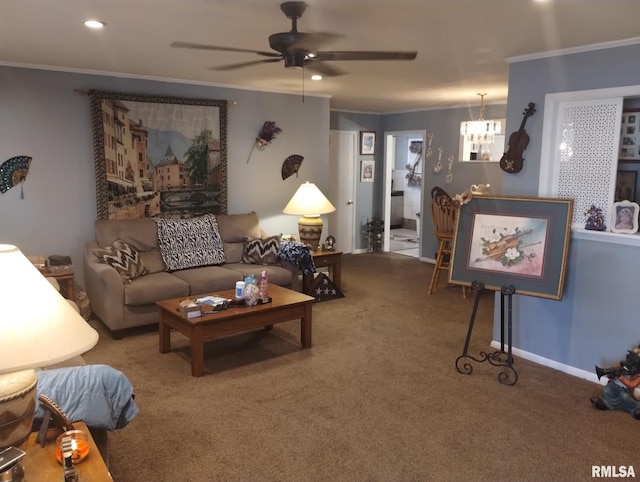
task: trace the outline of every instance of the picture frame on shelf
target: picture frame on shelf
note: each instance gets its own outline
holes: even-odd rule
[[[622,116],[621,131],[619,153],[619,159],[627,161],[640,161],[640,110],[624,110]]]
[[[207,213],[227,214],[227,117],[228,105],[226,100],[152,95],[90,90],[89,95],[91,112],[96,185],[97,219],[130,219],[158,216],[190,217]],[[119,150],[119,146],[126,142],[129,148]]]
[[[638,232],[638,216],[640,211],[640,207],[636,202],[626,201],[614,202],[611,210],[610,231],[616,233],[633,234]]]
[[[627,200],[627,201],[636,202],[637,171],[629,170],[618,170],[617,173],[614,200],[616,202]]]
[[[517,294],[558,300],[562,299],[570,238],[573,200],[544,198],[479,196],[472,198],[470,202],[461,206],[457,221],[449,277],[449,283],[470,286],[476,282],[482,283],[484,288],[497,291],[512,286]]]
[[[376,133],[375,131],[360,131],[360,155],[375,155]]]
[[[371,160],[361,160],[360,182],[366,182],[373,183],[375,175],[375,161]]]

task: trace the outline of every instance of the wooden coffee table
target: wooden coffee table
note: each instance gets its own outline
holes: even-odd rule
[[[164,354],[170,351],[170,341],[171,329],[175,329],[189,338],[191,343],[191,370],[194,377],[202,377],[204,370],[204,342],[229,335],[254,330],[258,328],[271,328],[273,324],[297,319],[301,319],[301,345],[306,348],[312,345],[312,309],[314,298],[298,292],[270,284],[268,293],[273,302],[252,306],[233,307],[226,310],[189,319],[179,313],[179,304],[185,297],[171,299],[155,302],[159,309],[159,351]],[[233,299],[235,290],[223,291],[198,295],[197,297],[212,295]]]

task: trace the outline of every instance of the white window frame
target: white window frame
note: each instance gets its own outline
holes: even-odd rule
[[[555,163],[557,159],[557,149],[558,115],[561,104],[566,102],[589,101],[629,97],[640,95],[640,85],[634,86],[578,91],[546,94],[544,109],[538,194],[542,197],[556,197],[558,188],[556,180],[556,174]],[[572,238],[582,239],[633,246],[640,246],[640,235],[623,234],[606,231],[599,232],[587,230],[582,227],[573,226],[572,231]],[[610,180],[612,193],[615,185],[615,174]],[[619,135],[616,140],[616,147],[619,143]]]

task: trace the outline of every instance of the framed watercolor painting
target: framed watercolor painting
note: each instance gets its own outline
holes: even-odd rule
[[[227,101],[99,91],[89,91],[91,107],[96,185],[97,219],[132,219],[157,216],[190,217],[206,213],[227,214]]]
[[[482,196],[476,197],[461,207],[457,221],[449,278],[450,283],[470,286],[475,282],[481,282],[486,289],[499,290],[513,285],[515,293],[558,300],[562,299],[571,228],[573,201],[567,199],[499,197]]]

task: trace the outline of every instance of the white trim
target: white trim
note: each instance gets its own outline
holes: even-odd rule
[[[286,90],[270,89],[219,83],[200,81],[185,79],[163,77],[143,75],[129,73],[115,72],[54,66],[2,61],[0,59],[0,66],[52,71],[104,76],[108,77],[125,78],[139,80],[146,80],[163,82],[204,86],[238,90],[301,96],[301,92],[294,92],[290,90]],[[325,94],[304,92],[304,97],[332,98],[333,94]]]
[[[578,239],[591,241],[604,242],[612,244],[640,247],[640,234],[625,234],[609,232],[608,231],[602,232],[586,230],[582,227],[573,227],[571,234],[572,239]]]
[[[607,49],[621,47],[640,43],[640,36],[627,39],[598,43],[563,49],[511,57],[506,58],[507,63],[514,63],[553,57],[586,52],[597,50]]]
[[[602,385],[606,385],[608,379],[600,379],[599,381],[595,372],[591,372],[567,365],[517,348],[512,348],[512,354],[543,366],[545,366],[594,383]],[[501,345],[499,341],[493,340],[492,339],[491,346],[496,349],[500,349]]]

